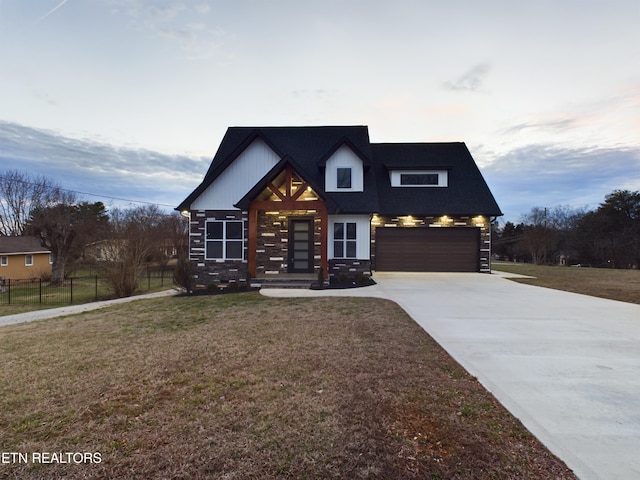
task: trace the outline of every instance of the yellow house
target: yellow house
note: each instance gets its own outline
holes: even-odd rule
[[[37,278],[51,275],[52,267],[52,260],[50,251],[41,246],[37,237],[29,236],[0,236],[0,279],[22,279]]]

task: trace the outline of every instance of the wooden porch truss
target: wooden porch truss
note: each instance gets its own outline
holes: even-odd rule
[[[315,199],[304,198],[306,193],[312,191],[310,185],[295,173],[291,165],[287,164],[284,169],[284,183],[279,187],[271,181],[267,185],[262,194],[269,194],[267,199],[260,199],[260,195],[249,203],[248,228],[248,268],[249,274],[252,278],[256,278],[257,262],[258,216],[259,211],[290,210],[298,210],[302,211],[315,210],[320,217],[321,255],[320,263],[325,279],[328,275],[328,213],[325,202],[315,194]],[[300,178],[302,185],[294,185],[294,177]],[[280,189],[284,185],[284,192]]]

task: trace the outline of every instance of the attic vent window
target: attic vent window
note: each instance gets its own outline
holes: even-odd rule
[[[436,173],[402,173],[400,176],[400,184],[404,186],[425,185],[438,185],[439,181],[439,175]]]
[[[351,168],[339,167],[337,169],[337,188],[344,189],[350,189],[352,185],[352,172]]]

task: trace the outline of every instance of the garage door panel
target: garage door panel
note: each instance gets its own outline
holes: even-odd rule
[[[479,270],[479,230],[475,228],[398,228],[378,227],[376,231],[376,269],[382,271],[443,271],[466,272]]]

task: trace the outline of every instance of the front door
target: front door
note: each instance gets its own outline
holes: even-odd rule
[[[290,219],[289,226],[288,257],[289,273],[313,273],[313,219],[304,218],[306,219]]]

